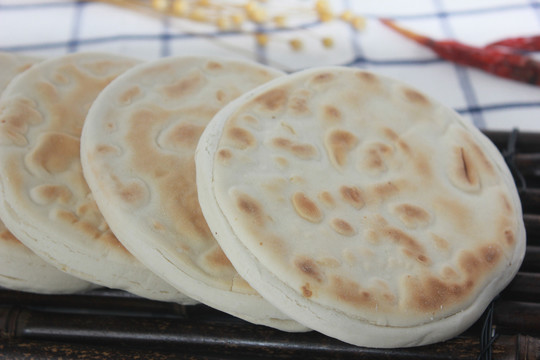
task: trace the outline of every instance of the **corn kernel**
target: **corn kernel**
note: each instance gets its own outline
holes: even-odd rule
[[[315,10],[318,12],[331,10],[329,4],[327,0],[317,0],[315,6]]]
[[[366,21],[364,17],[359,16],[355,16],[351,21],[351,25],[357,30],[363,30],[366,26]]]
[[[250,11],[248,12],[248,16],[253,22],[260,23],[264,22],[267,18],[267,14],[265,10],[258,8],[254,9],[256,10]]]
[[[245,17],[244,15],[240,13],[236,13],[231,16],[231,20],[234,25],[237,26],[237,27],[242,25],[245,21]]]
[[[196,8],[191,12],[190,12],[188,17],[192,20],[202,22],[206,22],[208,19],[203,9],[201,8]]]
[[[289,42],[289,43],[291,47],[294,51],[298,51],[302,49],[303,45],[303,43],[298,39],[291,39]]]
[[[189,10],[189,5],[187,1],[185,0],[177,0],[173,2],[172,10],[174,14],[178,16],[185,16],[188,14]]]
[[[268,35],[263,33],[256,33],[255,36],[256,41],[258,45],[262,46],[266,46],[268,42]]]
[[[318,13],[319,19],[322,22],[326,22],[330,21],[334,18],[334,14],[330,11],[323,11]]]
[[[152,7],[157,10],[160,11],[166,11],[169,5],[169,4],[168,0],[152,0]]]
[[[244,6],[245,9],[248,13],[253,11],[259,7],[255,1],[248,1]]]
[[[350,10],[345,10],[340,16],[341,19],[346,22],[351,22],[354,16],[354,13]]]
[[[328,37],[323,37],[321,40],[322,43],[324,47],[329,48],[333,47],[334,43],[332,38]]]
[[[230,29],[231,25],[230,19],[224,16],[220,16],[216,21],[216,26],[221,30],[225,30]]]
[[[286,25],[287,20],[285,16],[283,15],[278,15],[273,18],[273,20],[276,26],[281,27],[285,27]]]

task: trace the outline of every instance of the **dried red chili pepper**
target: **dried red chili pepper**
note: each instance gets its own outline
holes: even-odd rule
[[[524,51],[540,51],[540,36],[528,36],[524,37],[516,37],[504,39],[487,45],[486,47],[503,47],[515,50]]]
[[[506,78],[535,85],[540,85],[540,63],[527,56],[497,47],[480,48],[471,46],[452,40],[437,41],[428,37],[413,32],[407,29],[402,28],[389,19],[381,19],[382,23],[388,26],[406,37],[415,41],[429,48],[439,55],[440,57],[458,64],[477,68],[493,74],[497,76]]]

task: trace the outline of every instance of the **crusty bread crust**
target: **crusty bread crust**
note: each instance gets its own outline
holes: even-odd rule
[[[117,241],[98,209],[83,176],[79,154],[80,150],[80,135],[87,112],[98,93],[116,77],[140,61],[110,54],[96,53],[77,53],[47,60],[35,65],[12,81],[4,92],[0,104],[0,190],[1,194],[0,213],[5,224],[18,239],[42,258],[59,269],[77,277],[102,286],[123,289],[148,298],[189,303],[195,302],[176,290],[151,272],[139,262]]]
[[[290,319],[267,302],[240,277],[213,237],[204,219],[198,203],[195,175],[194,151],[200,135],[215,113],[230,101],[245,92],[283,73],[251,62],[192,56],[161,59],[135,67],[118,78],[100,94],[91,108],[83,131],[81,153],[85,175],[101,210],[120,241],[149,268],[180,290],[201,302],[249,321],[291,331],[306,331],[306,327]]]
[[[525,251],[525,233],[518,194],[509,171],[496,148],[475,128],[454,112],[407,85],[373,73],[349,68],[334,67],[306,70],[268,83],[234,101],[215,116],[201,137],[196,153],[197,181],[201,206],[209,227],[238,272],[269,301],[293,318],[318,331],[356,345],[379,347],[413,346],[441,341],[462,332],[480,316],[493,297],[505,287],[517,272]]]

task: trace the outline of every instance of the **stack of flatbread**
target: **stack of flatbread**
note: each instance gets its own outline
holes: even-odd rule
[[[475,128],[451,110],[405,84],[373,73],[345,67],[316,68],[287,75],[254,62],[199,56],[174,57],[144,62],[108,54],[80,53],[40,62],[11,81],[0,100],[0,216],[12,234],[28,247],[27,252],[58,273],[87,284],[121,289],[152,299],[188,304],[200,302],[254,323],[289,331],[315,330],[351,344],[374,347],[416,346],[441,341],[459,334],[479,318],[486,307],[516,274],[525,253],[525,235],[520,203],[512,177],[497,149]]]
[[[16,290],[40,293],[72,293],[90,289],[94,286],[90,283],[59,270],[42,259],[16,239],[0,219],[0,286]],[[40,60],[36,58],[6,53],[0,53],[0,95],[14,77],[22,73]]]

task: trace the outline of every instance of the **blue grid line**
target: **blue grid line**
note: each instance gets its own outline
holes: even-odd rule
[[[169,17],[165,16],[162,17],[163,32],[159,37],[161,43],[160,52],[160,56],[162,57],[166,57],[171,55],[171,46],[170,48],[171,35],[169,30],[170,28],[170,21]]]
[[[255,42],[255,57],[256,61],[262,64],[267,65],[268,65],[268,58],[266,50],[266,47],[260,44],[254,38]],[[269,32],[262,27],[262,26],[258,25],[256,31],[256,32],[263,33],[267,33]]]
[[[488,105],[477,106],[475,107],[459,108],[455,109],[458,113],[465,114],[473,114],[477,112],[485,112],[505,110],[521,109],[540,108],[540,101],[538,102],[523,102],[507,103],[503,103]]]
[[[453,65],[453,66],[457,76],[458,82],[462,90],[468,109],[479,109],[478,104],[478,100],[471,81],[467,68],[456,64]],[[450,38],[454,38],[454,35],[446,14],[443,10],[444,8],[441,0],[433,0],[435,7],[440,10],[441,15],[439,18],[444,33]],[[471,112],[472,120],[476,127],[482,128],[486,127],[486,123],[482,111]]]
[[[80,32],[80,24],[82,20],[83,16],[83,11],[86,3],[77,0],[76,4],[75,13],[73,17],[71,29],[71,38],[67,44],[67,53],[73,53],[77,51],[79,42],[78,40]]]

